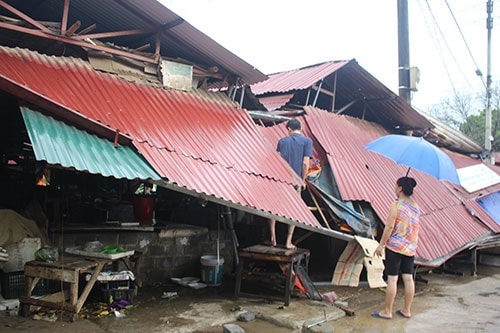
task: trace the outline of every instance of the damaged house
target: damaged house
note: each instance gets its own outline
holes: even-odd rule
[[[277,142],[279,135],[268,123],[279,122],[283,116],[300,115],[307,126],[307,133],[315,142],[315,152],[328,175],[318,182],[313,183],[318,190],[319,198],[327,206],[332,206],[332,200],[340,202],[355,210],[346,221],[356,234],[369,238],[358,215],[367,217],[372,231],[386,218],[393,193],[390,185],[405,172],[406,167],[366,150],[365,146],[373,140],[387,134],[405,134],[422,137],[438,146],[450,156],[458,170],[462,186],[439,180],[413,169],[411,175],[417,179],[418,191],[415,196],[423,211],[421,231],[416,261],[417,265],[427,267],[440,267],[457,254],[464,254],[470,259],[475,273],[477,256],[477,250],[497,247],[499,227],[498,208],[494,208],[498,199],[500,186],[499,168],[479,160],[483,149],[471,140],[432,119],[428,119],[412,108],[368,73],[355,60],[327,62],[298,69],[269,75],[269,79],[250,86],[258,102],[248,107],[260,104],[266,108],[249,112],[263,127],[262,131],[273,142]]]
[[[240,243],[248,233],[234,229],[248,227],[258,232],[246,241],[258,244],[263,223],[252,219],[272,219],[318,233],[351,239],[351,235],[324,228],[293,188],[301,181],[262,135],[247,112],[239,107],[224,93],[207,91],[209,85],[220,81],[232,86],[255,83],[267,79],[265,75],[226,50],[156,1],[133,2],[111,1],[104,4],[74,0],[42,2],[37,7],[22,1],[1,1],[0,83],[2,103],[2,178],[7,185],[2,190],[2,208],[22,212],[34,199],[42,204],[41,209],[46,217],[37,221],[60,251],[92,241],[120,245],[140,252],[138,277],[146,284],[176,276],[199,275],[201,255],[219,253],[225,257],[229,273]],[[134,211],[146,191],[137,189],[154,187],[154,214],[142,221]],[[147,211],[152,200],[138,205]]]
[[[28,1],[0,0],[0,74],[2,179],[4,184],[0,204],[6,209],[24,211],[30,197],[40,200],[47,218],[45,228],[52,243],[61,250],[96,240],[135,249],[139,254],[139,278],[148,284],[173,277],[199,274],[199,257],[207,253],[224,255],[229,273],[238,260],[238,248],[262,242],[267,218],[295,226],[298,245],[311,251],[311,271],[323,279],[332,279],[341,254],[358,239],[376,239],[392,198],[392,184],[406,169],[363,148],[370,141],[388,133],[410,133],[441,144],[459,168],[482,166],[478,172],[494,173],[481,188],[468,189],[413,171],[420,187],[416,197],[423,209],[423,227],[417,262],[421,266],[438,267],[457,254],[498,245],[499,222],[495,207],[500,189],[499,170],[470,156],[482,152],[479,146],[464,139],[448,135],[381,84],[353,60],[330,62],[267,76],[235,56],[155,0],[121,1],[46,0],[35,5]],[[311,181],[306,202],[293,189],[301,181],[275,150],[277,139],[285,134],[283,122],[291,117],[301,117],[305,134],[313,139],[315,159],[322,166],[319,177]],[[135,225],[138,216],[133,213],[141,188],[154,187],[154,215]],[[43,189],[33,187],[41,175],[51,183]],[[351,272],[359,277],[362,265]]]

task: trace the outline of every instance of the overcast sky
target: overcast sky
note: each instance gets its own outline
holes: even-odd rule
[[[251,0],[159,0],[167,7],[204,33],[247,62],[266,74],[294,69],[326,61],[356,59],[359,64],[394,92],[398,94],[397,0]],[[451,98],[455,92],[470,94],[485,94],[485,86],[475,72],[477,68],[481,69],[485,83],[487,71],[487,57],[486,0],[408,0],[410,40],[410,65],[419,67],[421,80],[417,92],[413,94],[412,105],[424,110],[446,98]],[[500,0],[494,0],[494,27],[492,31],[492,78],[494,83],[500,82],[500,64],[494,61],[500,58],[498,54],[500,39]],[[446,3],[450,7],[459,26],[459,30]]]

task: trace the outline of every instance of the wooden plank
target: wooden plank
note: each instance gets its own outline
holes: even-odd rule
[[[269,254],[254,253],[244,252],[240,252],[239,256],[241,257],[239,258],[247,258],[255,260],[260,260],[271,261],[281,263],[287,263],[292,262],[294,258],[292,257],[288,257]]]
[[[101,271],[104,266],[104,263],[99,263],[99,264],[95,269],[90,279],[86,284],[76,304],[76,309],[78,313],[88,296],[94,285]],[[78,292],[78,290],[75,291]]]
[[[62,302],[46,301],[44,298],[36,299],[24,296],[19,296],[19,300],[23,305],[27,304],[45,307],[56,309],[60,309],[74,313],[77,313],[76,308],[76,307],[66,302]]]
[[[77,272],[69,270],[64,270],[55,268],[39,267],[33,267],[26,264],[25,267],[25,276],[35,277],[52,280],[64,281],[65,282],[74,283],[78,281],[78,276]]]
[[[69,299],[70,290],[66,289],[49,295],[44,295],[46,296],[39,298],[45,301],[57,304],[63,303]]]

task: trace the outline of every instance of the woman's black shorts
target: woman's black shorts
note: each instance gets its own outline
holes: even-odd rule
[[[414,264],[414,256],[406,256],[399,253],[394,252],[386,248],[385,251],[385,275],[399,275],[399,273],[406,274],[413,274]]]

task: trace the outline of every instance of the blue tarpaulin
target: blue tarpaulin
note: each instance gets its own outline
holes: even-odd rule
[[[322,167],[321,173],[316,179],[312,180],[308,178],[309,182],[317,189],[317,192],[335,215],[345,222],[354,232],[357,235],[365,237],[372,237],[372,232],[375,227],[371,225],[370,219],[357,212],[353,207],[351,202],[344,202],[337,198],[339,195],[336,189],[335,181],[330,167],[327,165]]]
[[[497,224],[500,224],[500,191],[496,192],[476,200],[479,205],[494,219]]]

